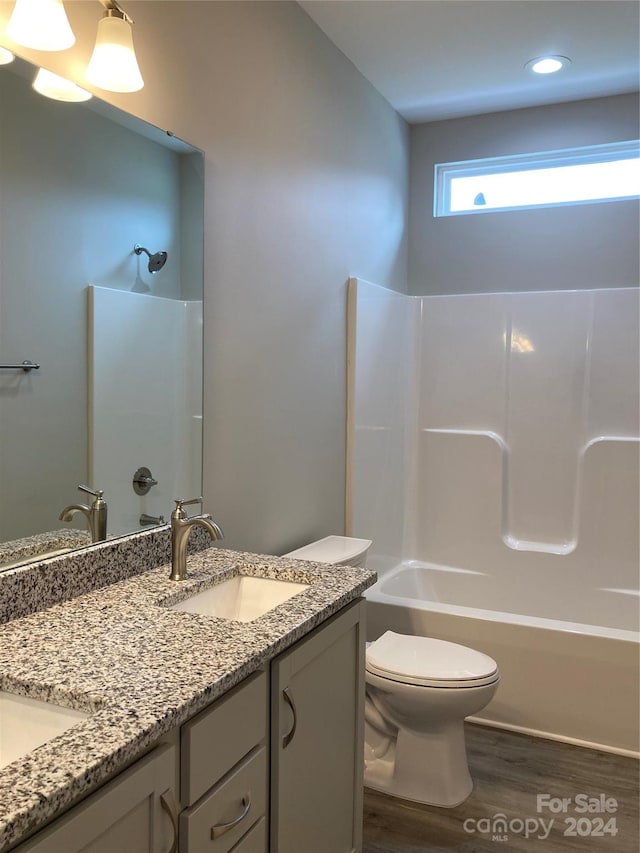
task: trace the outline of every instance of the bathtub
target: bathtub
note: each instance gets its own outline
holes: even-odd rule
[[[640,683],[639,600],[638,591],[604,587],[596,590],[550,596],[542,585],[524,595],[515,588],[510,601],[508,586],[483,573],[410,560],[395,566],[373,555],[367,565],[378,572],[379,581],[366,592],[368,640],[374,640],[387,630],[454,641],[485,652],[498,662],[502,681],[495,697],[474,722],[632,756],[639,756]]]

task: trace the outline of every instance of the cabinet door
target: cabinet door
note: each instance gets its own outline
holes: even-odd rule
[[[359,601],[347,608],[276,659],[272,665],[272,775],[271,850],[280,853],[348,853],[361,850],[362,822],[364,683],[364,603]]]
[[[36,835],[15,849],[14,853],[122,853],[167,853],[177,850],[177,820],[173,792],[175,776],[175,751],[174,746],[164,745],[158,747]]]

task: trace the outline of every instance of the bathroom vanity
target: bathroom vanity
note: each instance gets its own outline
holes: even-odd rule
[[[236,853],[358,851],[361,845],[364,642],[362,593],[376,578],[370,570],[237,553],[212,548],[189,557],[189,576],[181,585],[168,580],[169,566],[161,566],[10,622],[0,628],[0,689],[86,710],[87,718],[0,771],[0,849],[33,853],[139,851],[194,853],[203,849]],[[305,584],[301,592],[256,619],[245,623],[171,609],[176,603],[238,574]]]

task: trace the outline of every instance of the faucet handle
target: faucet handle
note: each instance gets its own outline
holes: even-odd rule
[[[104,490],[95,490],[85,485],[79,484],[78,486],[78,490],[82,491],[95,497],[99,500],[103,498]]]
[[[107,505],[103,498],[104,490],[100,490],[98,489],[94,490],[87,486],[82,484],[78,485],[78,490],[79,490],[93,496],[95,499],[91,505],[91,509],[97,511],[102,511],[106,512]]]
[[[174,499],[176,504],[177,508],[181,508],[182,506],[191,505],[199,503],[202,503],[204,499],[203,496],[187,500],[183,499]]]
[[[172,518],[180,519],[184,519],[187,517],[183,507],[203,502],[203,498],[201,495],[200,497],[187,500],[181,499],[173,499],[176,505],[175,509],[172,514]]]

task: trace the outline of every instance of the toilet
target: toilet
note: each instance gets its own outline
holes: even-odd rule
[[[478,713],[493,697],[500,681],[497,663],[485,654],[455,643],[429,638],[403,635],[388,631],[368,646],[366,654],[365,758],[365,785],[401,798],[443,807],[453,807],[463,802],[471,793],[473,785],[468,769],[463,722],[466,717]]]
[[[372,540],[331,535],[283,555],[296,559],[328,563],[338,565],[365,566]]]
[[[448,808],[457,806],[469,796],[473,788],[467,761],[463,719],[482,710],[495,695],[500,678],[497,664],[490,656],[465,646],[437,639],[399,634],[389,630],[375,641],[366,645],[366,674],[364,782],[366,786],[403,799]],[[372,541],[346,537],[330,536],[285,555],[293,558],[337,564],[364,565]]]

